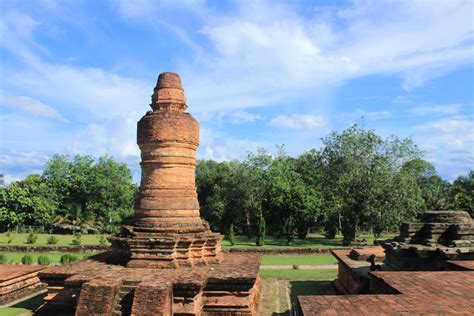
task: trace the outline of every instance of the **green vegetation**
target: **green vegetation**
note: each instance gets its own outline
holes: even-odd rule
[[[46,168],[41,175],[33,174],[23,180],[15,182],[4,188],[0,188],[0,230],[13,230],[20,229],[25,226],[33,226],[39,232],[54,230],[94,232],[117,232],[124,221],[131,218],[134,198],[138,187],[133,183],[130,171],[125,163],[118,163],[108,156],[101,157],[97,160],[90,156],[75,156],[72,160],[66,155],[57,155],[47,162]]]
[[[77,255],[70,254],[66,253],[66,254],[61,255],[60,259],[60,263],[63,264],[67,264],[75,261],[79,259]],[[87,258],[86,256],[85,258]]]
[[[229,230],[228,240],[230,245],[230,246],[234,246],[235,244],[235,238],[234,227],[232,223]]]
[[[233,223],[235,234],[254,238],[257,244],[263,245],[261,234],[261,214],[266,224],[266,234],[278,239],[285,238],[288,245],[306,238],[310,228],[324,230],[327,237],[331,238],[342,233],[344,245],[353,243],[359,231],[371,231],[376,237],[387,231],[396,231],[402,221],[415,220],[427,209],[466,209],[474,216],[474,201],[472,189],[474,185],[474,170],[450,184],[439,177],[431,164],[423,160],[422,153],[410,139],[403,139],[393,136],[384,139],[371,130],[366,130],[355,125],[341,132],[332,132],[322,140],[323,146],[320,150],[312,149],[295,158],[287,155],[281,146],[276,155],[270,155],[267,151],[260,149],[255,153],[250,153],[245,161],[217,162],[210,160],[197,162],[196,180],[202,216],[210,223],[213,230],[227,232]]]
[[[66,254],[69,258],[73,257],[75,261],[76,260],[81,259],[85,259],[92,254],[71,254],[48,252],[50,253],[43,253],[31,252],[27,253],[19,252],[3,252],[0,256],[4,255],[6,259],[5,263],[13,264],[17,264],[22,263],[22,258],[26,255],[31,257],[31,264],[38,262],[38,257],[42,256],[46,256],[50,259],[50,264],[57,264],[61,263],[61,257]]]
[[[32,232],[30,232],[27,237],[26,240],[26,244],[35,244],[38,239],[38,236]]]
[[[260,270],[260,274],[262,278],[266,279],[271,278],[275,278],[285,280],[333,280],[337,278],[337,269],[297,269],[287,270],[281,269],[283,270]]]
[[[264,246],[258,248],[267,249],[285,248],[286,249],[309,248],[317,249],[320,248],[330,248],[343,247],[343,238],[340,234],[331,239],[327,239],[324,235],[310,234],[304,239],[295,239],[291,245],[287,245],[287,238],[277,238],[270,236],[266,236]],[[246,236],[235,236],[235,245],[231,246],[229,240],[223,240],[222,244],[224,248],[257,248],[256,243],[254,238],[250,238]],[[373,244],[374,238],[373,234],[361,234],[356,237],[357,240],[365,241],[369,245]],[[384,234],[380,237],[385,239],[392,238],[397,234],[394,233],[392,234]]]
[[[208,221],[214,231],[228,233],[232,224],[235,235],[245,236],[262,247],[303,245],[301,241],[311,240],[310,231],[321,231],[330,240],[339,234],[343,236],[343,243],[348,245],[354,242],[361,231],[379,236],[384,232],[397,230],[401,222],[418,218],[423,211],[430,209],[465,209],[474,216],[474,171],[458,178],[452,184],[440,178],[431,164],[423,160],[423,154],[410,139],[403,139],[393,136],[384,139],[371,130],[366,130],[355,125],[341,132],[333,132],[322,139],[322,148],[309,150],[297,157],[289,157],[282,146],[274,156],[262,149],[248,155],[244,161],[219,162],[208,160],[197,161],[196,182],[202,216]],[[97,158],[79,155],[71,159],[63,155],[55,155],[47,164],[42,175],[35,174],[0,189],[0,231],[31,232],[19,242],[15,235],[0,237],[0,244],[22,245],[27,238],[30,244],[48,244],[47,239],[39,233],[82,233],[82,237],[69,238],[67,242],[58,237],[57,245],[107,243],[99,237],[90,240],[87,234],[114,233],[132,220],[133,202],[138,189],[132,182],[131,173],[125,163],[119,163],[107,156]],[[236,248],[243,246],[236,237]],[[337,238],[333,244],[341,245]]]
[[[21,263],[25,265],[29,265],[33,264],[33,257],[29,254],[25,254],[21,259]]]
[[[40,265],[47,265],[51,264],[51,262],[48,256],[46,255],[39,255],[37,259],[37,263]]]
[[[338,263],[335,257],[329,254],[324,254],[320,255],[266,255],[262,256],[262,260],[261,264],[264,265],[329,265]]]
[[[7,257],[4,253],[0,253],[0,264],[6,264],[8,262],[8,258]]]
[[[37,236],[37,240],[34,245],[37,246],[45,246],[49,245],[64,246],[71,246],[75,235],[48,234],[34,234]],[[7,245],[14,246],[27,245],[26,240],[28,233],[17,233],[11,232],[9,233],[0,233],[0,245]],[[86,235],[81,235],[81,245],[100,245],[100,239],[102,238],[106,241],[106,235],[96,235],[90,234]],[[56,244],[52,244],[47,241],[52,238],[57,239]]]
[[[74,235],[73,239],[71,243],[72,245],[76,246],[80,246],[82,242],[82,234],[76,232]]]
[[[59,240],[56,236],[52,235],[48,237],[47,242],[48,245],[56,245],[59,241]]]

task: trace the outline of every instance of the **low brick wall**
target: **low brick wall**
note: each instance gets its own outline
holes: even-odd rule
[[[66,252],[73,253],[96,252],[101,252],[106,251],[110,248],[108,246],[98,245],[92,245],[70,246],[44,246],[27,245],[23,246],[0,246],[0,252]]]

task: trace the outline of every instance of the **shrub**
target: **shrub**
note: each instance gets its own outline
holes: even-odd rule
[[[63,254],[60,258],[60,263],[63,264],[67,264],[72,262],[78,260],[78,257],[74,255],[68,254]]]
[[[0,254],[0,264],[6,264],[8,261],[7,256],[5,254],[1,253]]]
[[[27,254],[25,254],[22,258],[21,260],[22,264],[26,265],[30,265],[33,264],[33,257],[31,255]]]
[[[296,270],[300,268],[299,265],[295,264],[293,264],[292,268]]]
[[[39,255],[37,259],[37,263],[40,265],[49,265],[51,262],[48,256],[44,255]]]
[[[71,262],[71,255],[69,254],[63,254],[60,258],[60,263],[63,264],[67,264]]]
[[[99,244],[102,245],[107,245],[108,243],[108,241],[104,235],[100,235],[99,238]]]
[[[256,243],[257,246],[263,246],[264,244],[265,235],[266,231],[266,225],[265,220],[262,214],[261,214],[259,219],[258,226],[258,233]]]
[[[76,233],[75,232],[74,237],[71,243],[72,245],[79,246],[81,245],[81,241],[82,235],[80,233]]]
[[[38,236],[32,232],[30,232],[27,237],[26,242],[28,244],[32,244],[36,243],[36,242],[38,238]]]
[[[11,232],[9,231],[8,230],[5,234],[6,237],[9,238],[11,237]]]
[[[231,246],[234,246],[235,244],[235,240],[234,227],[232,223],[229,230],[229,237],[228,235],[229,241]]]
[[[48,245],[56,245],[58,243],[59,239],[53,235],[52,235],[48,237],[47,242]]]
[[[9,244],[11,244],[12,240],[12,238],[9,238],[7,242]]]

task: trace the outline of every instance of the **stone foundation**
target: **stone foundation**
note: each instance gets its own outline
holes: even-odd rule
[[[36,313],[46,315],[53,311],[68,315],[215,315],[257,315],[261,284],[259,276],[260,257],[256,255],[237,254],[233,255],[225,255],[223,262],[219,264],[189,268],[182,267],[178,269],[156,269],[131,268],[106,263],[110,253],[97,256],[92,259],[46,269],[39,274],[42,281],[48,284],[49,295],[44,306]]]

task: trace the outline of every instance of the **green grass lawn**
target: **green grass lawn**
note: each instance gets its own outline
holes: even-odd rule
[[[266,279],[273,278],[283,280],[333,280],[337,278],[337,269],[317,269],[309,270],[295,269],[290,270],[260,270],[260,274],[262,278]]]
[[[31,255],[33,259],[33,263],[36,264],[38,256],[43,255],[41,254],[48,256],[51,262],[51,264],[56,264],[60,263],[60,260],[61,256],[65,253],[51,253],[53,252],[45,253],[41,253],[37,252],[33,253],[15,252],[3,252],[1,253],[7,257],[7,261],[6,262],[7,264],[11,264],[15,263],[17,264],[21,263],[21,260],[23,256],[27,254]],[[75,253],[71,253],[71,255],[75,256],[79,259],[83,259],[89,257],[90,255],[91,254]]]
[[[52,234],[36,234],[38,237],[37,241],[33,244],[26,244],[28,233],[15,233],[11,232],[9,237],[4,233],[0,233],[0,245],[3,246],[10,245],[23,246],[27,245],[36,246],[48,246],[47,240]],[[81,235],[81,245],[99,245],[99,239],[101,235],[97,234],[98,235]],[[67,235],[53,234],[58,239],[58,243],[53,246],[72,246],[73,235]],[[11,239],[10,243],[7,242]]]
[[[342,247],[342,236],[337,236],[333,239],[326,239],[323,235],[311,234],[304,240],[297,239],[290,245],[288,245],[286,239],[278,239],[270,236],[266,238],[264,246],[256,246],[255,242],[255,238],[249,238],[245,236],[236,236],[236,244],[232,247],[229,242],[226,238],[222,244],[224,248],[228,249],[235,248],[240,249],[244,248],[267,249],[281,248],[285,249],[306,248],[329,248]],[[373,244],[374,238],[373,234],[362,234],[356,237],[360,240],[365,239],[369,245]],[[380,237],[383,238],[393,238],[397,234],[390,234]]]
[[[320,255],[266,255],[262,256],[262,265],[291,265],[295,264],[300,265],[328,265],[337,263],[335,257],[329,254],[322,254]]]

